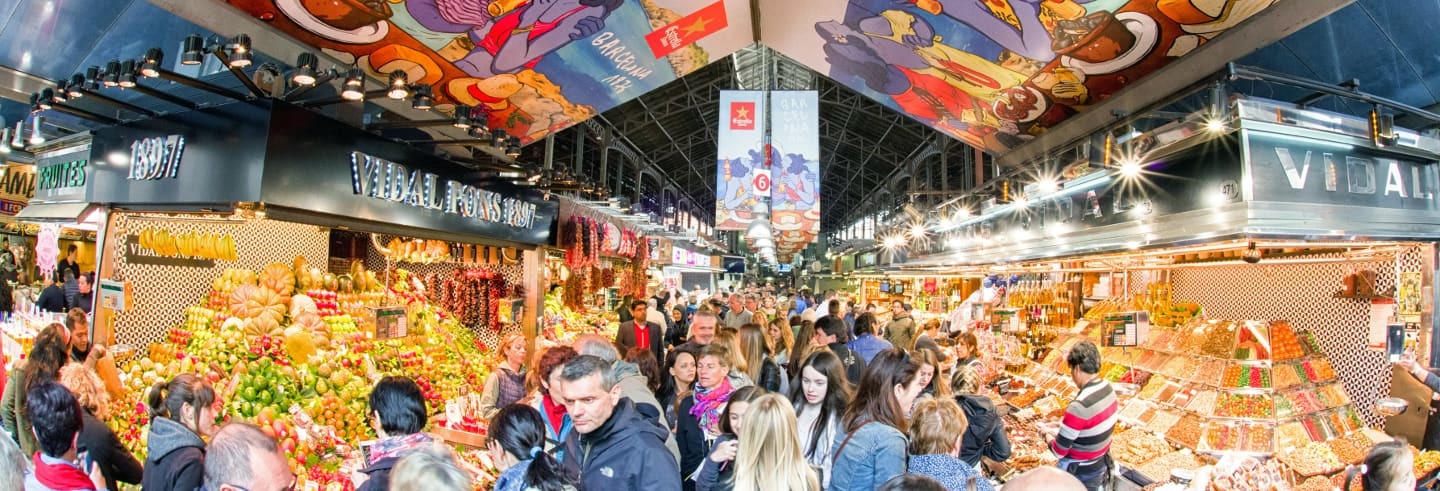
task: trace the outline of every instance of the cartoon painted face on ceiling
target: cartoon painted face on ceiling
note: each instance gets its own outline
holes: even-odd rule
[[[490,2],[483,10],[475,9],[476,2],[449,0],[409,0],[405,7],[420,25],[437,32],[467,34],[474,47],[465,56],[453,62],[457,67],[474,77],[484,78],[500,74],[515,73],[526,68],[533,69],[540,59],[574,41],[588,38],[604,29],[606,19],[624,0],[537,0],[529,1],[499,0]]]

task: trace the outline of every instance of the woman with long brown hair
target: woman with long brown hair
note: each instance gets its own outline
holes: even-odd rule
[[[778,317],[770,321],[766,333],[775,362],[783,366],[789,366],[792,347],[795,343],[794,333],[787,318]]]
[[[837,447],[830,487],[837,489],[874,489],[891,478],[906,472],[906,431],[908,427],[906,412],[923,388],[918,385],[919,364],[904,350],[891,349],[879,353],[862,376],[854,399],[847,409],[844,418],[844,433],[836,435]]]
[[[799,332],[796,336],[790,359],[790,373],[797,373],[801,365],[808,357],[813,352],[819,348],[825,348],[822,346],[816,346],[814,342],[815,327],[813,321],[803,320],[799,322]]]
[[[748,362],[746,373],[756,385],[770,392],[783,392],[789,389],[784,373],[778,364],[771,358],[764,332],[760,325],[751,323],[741,326],[738,336],[743,356]]]
[[[57,380],[61,369],[68,359],[68,332],[60,323],[52,323],[38,334],[22,368],[16,368],[9,376],[0,406],[0,418],[6,431],[14,435],[22,451],[27,456],[32,455],[39,450],[25,403],[26,395],[30,389],[44,382]]]
[[[820,468],[822,485],[828,486],[833,463],[835,435],[840,432],[843,414],[852,397],[852,389],[842,362],[832,351],[814,351],[805,361],[790,395],[798,415],[798,435],[802,452],[809,465]]]

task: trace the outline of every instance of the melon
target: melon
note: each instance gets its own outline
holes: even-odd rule
[[[294,292],[295,284],[295,276],[290,267],[280,263],[273,263],[266,266],[259,275],[259,282],[260,286],[267,288],[279,294],[283,297],[288,297]]]
[[[291,298],[289,315],[292,319],[297,318],[306,313],[314,314],[318,313],[318,307],[312,298],[304,294],[297,294]]]

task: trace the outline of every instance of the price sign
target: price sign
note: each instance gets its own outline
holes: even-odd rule
[[[130,307],[129,301],[132,296],[130,295],[131,289],[129,282],[124,282],[106,279],[100,279],[98,285],[99,307],[116,311],[123,311]]]
[[[406,316],[404,307],[383,307],[379,308],[374,308],[375,320],[375,339],[380,340],[399,338],[406,337],[408,329]]]

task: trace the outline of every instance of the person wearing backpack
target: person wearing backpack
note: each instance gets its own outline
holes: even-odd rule
[[[839,357],[846,370],[846,378],[853,384],[859,383],[866,367],[866,362],[863,356],[847,347],[844,339],[849,328],[840,317],[826,317],[817,322],[814,337],[816,344],[826,346]]]

